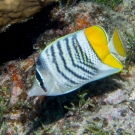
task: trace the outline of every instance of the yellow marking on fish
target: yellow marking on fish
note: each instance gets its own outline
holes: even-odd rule
[[[114,45],[117,51],[121,56],[126,57],[126,53],[121,40],[118,32],[118,28],[116,27],[114,32],[113,39]]]
[[[102,61],[103,63],[105,58],[110,52],[109,49],[107,45],[108,45],[108,40],[106,34],[102,28],[98,26],[92,26],[94,27],[90,27],[86,29],[85,30],[85,34],[90,44],[98,56]]]

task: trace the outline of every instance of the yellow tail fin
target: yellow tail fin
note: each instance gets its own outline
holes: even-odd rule
[[[108,39],[107,34],[103,28],[99,26],[91,26],[93,27],[86,28],[84,32],[85,32],[86,37],[97,55],[103,63],[111,67],[119,69],[115,72],[118,72],[122,70],[123,68],[123,67],[120,61],[116,58],[111,53],[113,49],[117,52],[114,52],[119,54],[120,51],[121,55],[124,55],[125,57],[126,54],[124,50],[124,48],[121,41],[119,35],[118,36],[118,31],[116,28],[112,39],[112,40],[110,44],[110,48],[108,45]],[[116,49],[119,51],[118,53],[116,50]],[[115,42],[115,47],[114,45]]]
[[[110,40],[108,47],[109,45],[110,52],[113,53],[118,54],[124,57],[126,57],[126,53],[122,42],[118,32],[118,28],[116,27],[113,35],[111,41]]]

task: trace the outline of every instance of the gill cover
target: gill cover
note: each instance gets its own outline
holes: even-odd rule
[[[126,56],[126,52],[125,51],[119,35],[118,33],[118,29],[116,28],[113,35],[111,40],[109,44],[108,41],[108,37],[105,31],[102,27],[98,26],[94,26],[90,27],[86,29],[85,28],[85,33],[88,40],[90,44],[91,45],[98,56],[103,63],[113,68],[117,68],[117,72],[116,70],[115,73],[121,71],[123,68],[123,64],[122,66],[121,62],[111,53],[116,53],[123,56]],[[115,52],[114,51],[115,49]]]

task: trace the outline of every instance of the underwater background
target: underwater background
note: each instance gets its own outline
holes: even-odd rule
[[[135,0],[79,0],[59,0],[48,5],[35,14],[31,17],[21,22],[16,23],[7,28],[7,27],[2,30],[0,34],[0,43],[1,47],[0,52],[0,134],[3,135],[111,135],[135,135],[135,122],[134,124],[135,116],[135,62],[135,35],[134,31],[135,27]],[[47,45],[58,38],[68,34],[88,27],[94,25],[99,25],[105,28],[110,38],[116,26],[119,28],[121,37],[126,49],[127,53],[126,59],[119,57],[124,66],[124,70],[119,73],[97,81],[87,84],[75,91],[68,94],[54,97],[41,96],[33,97],[28,97],[27,93],[32,86],[35,73],[35,64],[40,53]]]

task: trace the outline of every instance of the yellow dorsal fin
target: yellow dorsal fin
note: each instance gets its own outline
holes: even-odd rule
[[[100,59],[103,61],[105,58],[110,52],[108,46],[108,38],[106,33],[102,27],[98,26],[93,26],[85,29],[85,34],[87,39],[94,50]]]
[[[126,57],[126,53],[122,42],[118,32],[118,28],[116,26],[114,33],[110,42],[109,43],[109,47],[111,52],[114,53],[118,54],[124,57]]]
[[[118,72],[119,71],[123,69],[123,68],[122,64],[111,54],[108,46],[108,39],[107,35],[105,31],[102,27],[98,26],[91,26],[93,27],[86,28],[84,31],[87,39],[97,55],[104,64],[106,64],[111,67],[115,68],[119,68]]]

